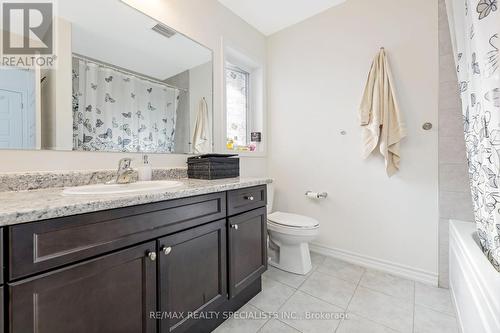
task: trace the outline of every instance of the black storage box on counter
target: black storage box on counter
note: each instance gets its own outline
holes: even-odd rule
[[[238,155],[222,154],[204,154],[206,155],[197,156],[188,158],[188,178],[211,180],[215,179],[232,178],[239,177],[239,159]]]

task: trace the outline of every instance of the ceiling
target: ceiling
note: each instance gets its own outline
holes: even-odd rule
[[[267,36],[272,34],[287,27],[302,21],[321,12],[347,1],[345,0],[250,0],[217,0],[222,4],[251,25]]]
[[[161,80],[169,78],[184,71],[205,63],[211,61],[212,55],[210,50],[180,34],[167,38],[150,29],[158,22],[117,0],[65,0],[58,2],[58,16],[62,17],[71,22],[72,32],[72,52],[92,58]]]

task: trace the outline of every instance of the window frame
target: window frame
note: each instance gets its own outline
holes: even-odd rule
[[[238,66],[231,62],[226,60],[224,64],[224,75],[225,73],[224,85],[225,95],[226,97],[224,101],[226,113],[225,136],[225,143],[227,143],[228,126],[227,119],[228,102],[227,97],[227,71],[230,70],[244,75],[246,79],[246,93],[245,122],[246,140],[245,144],[246,146],[250,145],[251,141],[251,130],[252,124],[251,120],[252,106],[252,96],[251,91],[252,87],[251,85],[252,75],[251,71],[243,67],[245,66]]]
[[[241,157],[250,158],[261,158],[267,156],[268,147],[267,126],[268,119],[267,110],[267,86],[266,82],[267,68],[265,59],[244,48],[221,35],[220,42],[220,50],[221,56],[218,62],[218,71],[221,78],[219,89],[221,101],[221,120],[220,125],[215,124],[216,137],[215,141],[217,142],[215,149],[229,154],[237,154]],[[257,131],[262,133],[262,140],[256,144],[256,149],[252,151],[248,150],[239,151],[227,149],[227,134],[226,79],[226,62],[237,66],[250,74],[249,85],[249,107],[248,136],[249,143],[251,143],[251,132]]]

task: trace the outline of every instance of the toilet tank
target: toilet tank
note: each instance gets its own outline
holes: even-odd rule
[[[268,214],[272,213],[273,209],[274,193],[274,186],[271,182],[270,184],[267,184],[267,212]]]

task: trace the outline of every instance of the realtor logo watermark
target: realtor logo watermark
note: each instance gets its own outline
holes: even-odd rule
[[[27,67],[39,66],[40,67],[52,67],[54,62],[54,5],[52,1],[27,2],[11,1],[1,1],[2,5],[2,65],[6,66]]]

